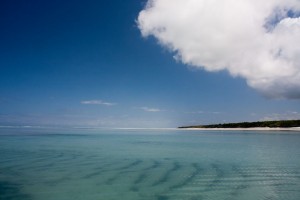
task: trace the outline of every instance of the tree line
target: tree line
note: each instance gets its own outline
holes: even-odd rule
[[[186,126],[182,126],[177,128],[248,128],[261,127],[280,128],[299,127],[300,127],[300,120],[280,120],[278,121],[265,121],[249,122],[231,123],[216,124],[204,125]]]

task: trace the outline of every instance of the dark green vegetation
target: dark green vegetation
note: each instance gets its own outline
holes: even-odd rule
[[[280,128],[299,127],[300,127],[300,120],[282,120],[278,121],[267,121],[249,122],[232,123],[220,124],[202,125],[189,126],[185,126],[179,127],[177,128],[248,128],[261,127]]]

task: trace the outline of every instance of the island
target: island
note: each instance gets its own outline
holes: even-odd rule
[[[279,120],[277,121],[265,121],[249,122],[229,123],[218,124],[202,125],[182,126],[177,128],[186,128],[184,129],[193,128],[289,128],[300,127],[300,120]]]

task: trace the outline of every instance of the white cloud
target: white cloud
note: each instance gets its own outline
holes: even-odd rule
[[[137,22],[143,36],[146,37],[151,35],[158,39],[159,43],[175,53],[175,58],[187,64],[213,72],[222,70],[226,70],[233,76],[237,76],[245,78],[248,84],[265,95],[274,98],[300,98],[300,1],[298,0],[220,0],[149,0],[144,10],[140,12]]]
[[[156,108],[142,107],[139,108],[147,112],[160,112],[163,110]]]
[[[81,104],[90,105],[97,105],[112,106],[117,104],[115,103],[105,102],[101,100],[84,100],[86,101],[81,101]]]

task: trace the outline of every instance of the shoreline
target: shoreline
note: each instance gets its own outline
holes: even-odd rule
[[[287,131],[300,132],[300,127],[283,128],[279,128],[261,127],[254,127],[252,128],[177,128],[180,130],[198,130],[215,131],[213,130],[220,131]]]

